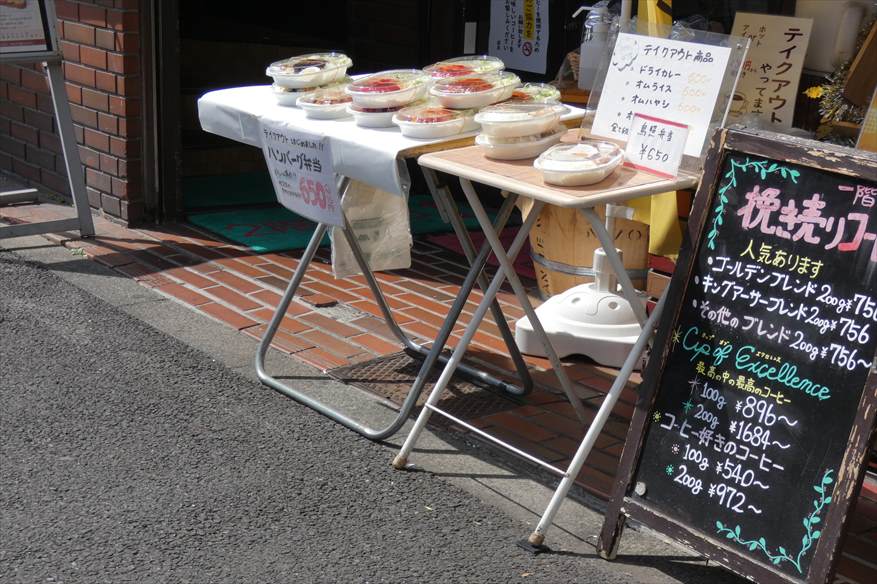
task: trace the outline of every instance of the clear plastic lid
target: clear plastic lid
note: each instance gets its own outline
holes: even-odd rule
[[[316,53],[298,56],[271,63],[265,72],[269,76],[286,76],[309,75],[320,72],[324,73],[342,68],[346,69],[352,65],[352,60],[343,53],[330,52],[328,53]]]
[[[422,124],[436,124],[448,122],[460,119],[464,117],[463,112],[453,110],[434,104],[422,104],[403,108],[396,115],[396,119],[402,122]]]
[[[511,102],[537,103],[546,103],[559,102],[561,95],[559,90],[555,87],[549,84],[541,83],[527,83],[516,89],[508,101]]]
[[[348,87],[348,92],[354,94],[388,94],[407,90],[427,82],[428,77],[423,71],[415,69],[405,69],[403,70],[391,70],[373,74],[353,81]]]
[[[544,121],[548,122],[559,117],[557,109],[549,105],[540,104],[514,103],[505,102],[499,104],[488,106],[482,109],[475,117],[476,122],[486,124],[520,123],[534,121]]]
[[[520,80],[517,75],[503,70],[502,72],[460,77],[455,77],[438,80],[433,87],[433,93],[439,95],[455,95],[484,93],[519,84]]]
[[[544,152],[536,161],[535,165],[537,169],[557,172],[577,172],[614,167],[620,163],[624,156],[623,150],[614,143],[604,141],[586,140],[575,144],[563,144],[557,145]]]
[[[298,103],[316,106],[334,106],[352,102],[352,97],[345,92],[343,86],[326,89],[319,89],[305,94],[300,97]]]
[[[441,61],[424,68],[424,72],[434,79],[438,79],[474,75],[502,71],[505,67],[503,62],[496,57],[485,55],[479,55],[477,56],[463,56]]]

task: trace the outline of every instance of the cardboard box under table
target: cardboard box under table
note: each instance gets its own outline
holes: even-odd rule
[[[488,159],[481,148],[475,146],[423,155],[417,160],[428,174],[438,171],[456,176],[500,266],[442,372],[410,433],[393,463],[397,469],[409,468],[408,459],[431,414],[435,412],[502,447],[563,477],[541,520],[529,539],[530,545],[541,546],[547,529],[582,466],[653,332],[664,303],[662,298],[648,317],[602,221],[594,210],[595,206],[679,189],[694,188],[699,182],[696,174],[682,173],[675,179],[660,178],[642,171],[621,167],[600,183],[578,187],[557,187],[544,183],[541,172],[534,168],[532,159],[516,161],[501,161]],[[582,405],[577,397],[513,267],[513,263],[545,203],[578,209],[588,220],[600,240],[626,297],[634,308],[643,331],[639,336],[567,469],[563,470],[518,449],[438,408],[438,402],[476,331],[503,282],[507,279],[541,342],[562,387],[580,418],[584,419]],[[473,183],[495,187],[510,193],[505,203],[521,198],[530,199],[532,204],[517,235],[507,251],[499,240],[499,228],[491,223]],[[579,130],[570,130],[564,138],[567,142],[579,140]]]
[[[270,85],[223,89],[207,93],[198,100],[199,119],[205,131],[261,148],[261,130],[263,121],[279,121],[305,132],[329,138],[335,161],[335,172],[340,176],[338,193],[346,193],[351,181],[359,181],[400,196],[407,196],[410,183],[405,160],[429,152],[473,144],[475,132],[437,139],[413,139],[402,136],[397,127],[374,129],[357,126],[352,119],[318,120],[307,118],[303,110],[278,105]],[[406,349],[426,358],[395,420],[384,428],[371,428],[293,388],[267,373],[264,360],[268,349],[328,226],[318,223],[260,344],[257,354],[257,373],[263,383],[370,439],[382,440],[399,430],[410,414],[434,364],[448,361],[441,353],[475,283],[486,289],[487,282],[481,271],[489,254],[489,245],[485,243],[477,254],[459,211],[447,188],[442,187],[434,173],[426,176],[429,189],[443,218],[451,223],[472,270],[473,277],[467,279],[436,340],[429,350],[413,341],[397,324],[346,218],[341,231],[379,306],[389,328]],[[532,390],[532,381],[499,305],[494,299],[490,307],[519,375],[521,386],[514,386],[472,366],[459,364],[460,371],[507,393],[522,395]],[[570,125],[579,125],[583,110],[570,108],[561,119]],[[503,226],[513,210],[511,202],[506,200],[496,219]]]

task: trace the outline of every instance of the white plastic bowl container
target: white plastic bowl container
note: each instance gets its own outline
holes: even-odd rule
[[[550,105],[517,103],[503,103],[486,107],[475,115],[475,121],[481,125],[482,133],[495,138],[508,138],[540,134],[553,128],[560,122],[560,116],[556,107]]]
[[[293,57],[272,63],[266,70],[266,75],[272,77],[277,85],[291,89],[310,88],[328,84],[341,79],[346,75],[346,71],[352,64],[352,60],[342,53],[331,52],[329,53],[317,53]]]
[[[544,181],[549,184],[564,186],[583,186],[597,183],[605,179],[620,165],[624,158],[624,151],[614,143],[602,141],[588,140],[574,144],[563,144],[552,147],[537,158],[534,162],[534,167],[542,171]]]
[[[275,84],[272,85],[272,91],[279,105],[290,107],[297,107],[297,100],[301,97],[306,95],[316,90],[318,88],[292,89]]]
[[[389,108],[407,105],[422,98],[426,94],[428,77],[423,71],[415,69],[393,70],[381,72],[357,79],[347,86],[346,91],[352,98],[355,105],[365,108]]]
[[[402,107],[384,108],[364,108],[353,103],[347,105],[347,111],[354,116],[355,124],[361,127],[372,128],[385,128],[394,127],[393,117]]]
[[[467,122],[463,113],[431,104],[425,104],[405,108],[396,113],[393,117],[393,123],[400,127],[401,132],[405,137],[430,139],[451,136],[462,132]]]
[[[484,149],[485,155],[489,158],[504,160],[518,160],[536,157],[550,147],[558,143],[567,130],[564,126],[560,125],[548,131],[537,135],[508,138],[497,138],[482,134],[476,136],[476,143]]]
[[[307,117],[315,119],[335,119],[350,116],[346,108],[351,102],[351,97],[344,92],[342,88],[334,88],[336,89],[320,90],[310,92],[298,98],[297,102],[297,106],[302,109]]]
[[[462,109],[479,108],[508,99],[520,83],[518,76],[507,71],[503,72],[463,77],[455,77],[438,80],[430,89],[430,93],[435,96],[442,106],[454,109]]]

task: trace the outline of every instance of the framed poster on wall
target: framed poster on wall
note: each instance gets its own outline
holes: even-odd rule
[[[44,61],[53,60],[59,57],[55,28],[55,12],[53,0],[0,0],[0,62],[11,62]]]

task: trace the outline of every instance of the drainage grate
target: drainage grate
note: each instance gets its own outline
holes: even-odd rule
[[[422,364],[422,359],[413,357],[404,351],[369,361],[330,370],[325,373],[343,383],[363,389],[388,400],[398,409],[405,399]],[[523,402],[498,393],[489,386],[469,379],[458,373],[452,378],[439,403],[440,408],[463,420],[471,420],[487,415],[520,407]],[[419,412],[441,371],[440,363],[433,370],[427,383],[418,400],[415,413]],[[433,416],[432,421],[445,423],[447,419],[441,416]]]

